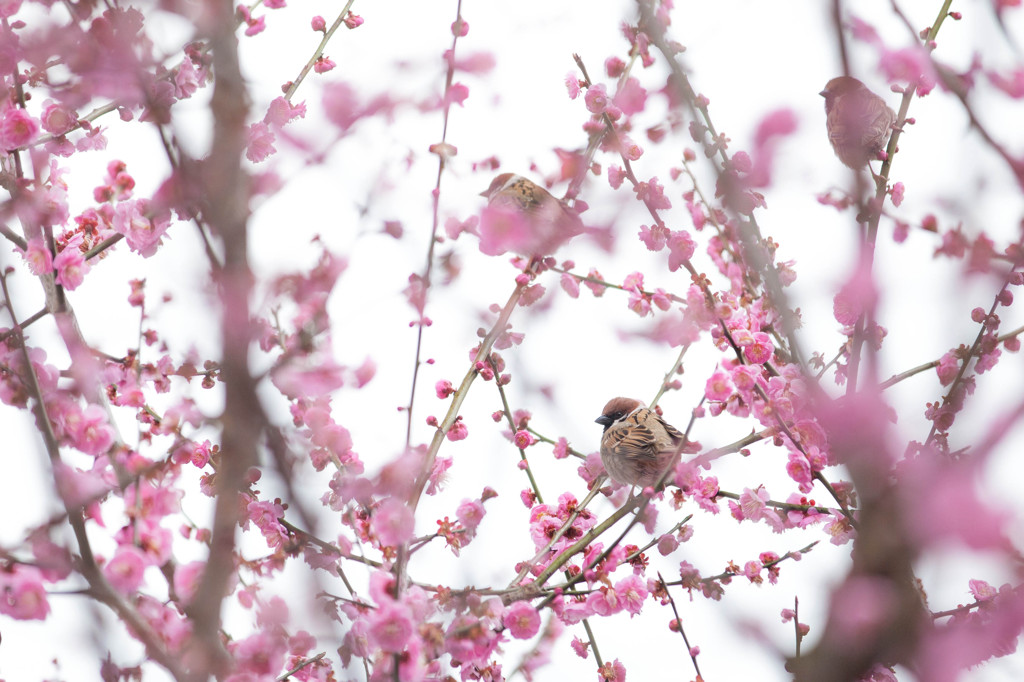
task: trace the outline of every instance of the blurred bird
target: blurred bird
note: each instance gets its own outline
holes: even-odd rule
[[[570,211],[564,204],[542,187],[522,176],[506,172],[495,177],[488,188],[479,194],[488,199],[489,206],[514,209],[521,211],[534,219],[553,223],[565,220],[578,220],[578,216]]]
[[[884,149],[896,118],[895,113],[882,98],[872,92],[859,80],[845,75],[830,80],[819,94],[825,98],[826,124],[829,140],[838,158],[851,169],[859,170],[878,157]]]
[[[565,242],[584,231],[582,222],[577,212],[571,209],[545,189],[526,178],[512,173],[502,173],[495,177],[488,188],[479,194],[488,199],[488,205],[481,217],[481,250],[490,255],[497,255],[509,250],[528,256],[540,256],[549,255]]]
[[[618,396],[607,403],[601,416],[594,421],[604,426],[600,450],[601,458],[606,470],[613,479],[623,484],[644,487],[653,486],[675,462],[686,440],[685,436],[638,400]]]

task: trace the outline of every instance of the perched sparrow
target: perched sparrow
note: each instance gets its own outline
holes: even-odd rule
[[[495,255],[510,250],[526,255],[548,255],[564,242],[584,231],[582,222],[577,214],[543,188],[526,178],[512,173],[502,173],[495,177],[488,188],[479,194],[488,199],[488,207],[483,214],[481,222],[481,248],[486,254]]]
[[[617,397],[607,403],[601,416],[594,421],[604,426],[600,450],[601,458],[605,468],[612,478],[623,484],[645,487],[654,485],[668,468],[673,465],[685,441],[685,436],[665,421],[641,402],[632,398]]]
[[[488,188],[479,195],[487,198],[490,206],[503,206],[513,208],[532,215],[543,215],[554,221],[559,219],[567,210],[565,206],[545,189],[526,178],[522,176],[505,172],[495,177]]]
[[[858,170],[877,157],[884,148],[896,119],[896,115],[883,99],[872,92],[859,80],[845,75],[830,80],[819,94],[825,98],[826,124],[830,143],[839,159],[850,168]]]

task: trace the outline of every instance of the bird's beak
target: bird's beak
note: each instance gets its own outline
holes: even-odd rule
[[[605,415],[603,415],[595,419],[595,423],[600,424],[606,428],[612,424],[613,420],[609,417]]]
[[[486,190],[480,193],[479,192],[479,196],[486,197],[484,198],[489,197],[489,192],[490,191]]]
[[[827,97],[827,93],[824,89],[822,92],[821,90],[818,94],[823,97]]]

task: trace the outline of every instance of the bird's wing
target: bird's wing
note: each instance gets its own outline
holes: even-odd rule
[[[673,446],[677,447],[683,444],[686,439],[685,435],[659,417],[658,420],[660,424],[664,427],[667,434],[672,442]]]
[[[660,451],[653,432],[646,426],[639,424],[631,424],[627,427],[610,430],[606,435],[605,446],[612,454],[633,459],[639,457],[655,457]]]
[[[666,451],[678,448],[685,440],[685,436],[650,410],[642,410],[627,418],[624,427],[609,430],[605,446],[614,454],[634,458],[653,458]],[[652,421],[663,429],[668,439],[668,443],[647,424]]]

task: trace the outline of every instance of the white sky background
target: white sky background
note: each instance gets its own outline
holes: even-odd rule
[[[436,160],[426,149],[441,138],[441,116],[403,109],[391,125],[365,121],[316,168],[297,165],[283,142],[271,159],[288,185],[254,213],[252,260],[265,276],[310,267],[318,255],[314,234],[351,262],[331,301],[336,358],[354,366],[371,355],[379,371],[367,388],[339,391],[333,408],[371,471],[402,450],[406,418],[395,409],[408,398],[415,337],[401,289],[425,261]],[[780,244],[779,260],[796,260],[797,280],[788,293],[803,312],[802,347],[832,357],[841,342],[831,300],[855,261],[855,227],[852,216],[818,204],[814,196],[853,180],[827,144],[819,89],[841,69],[825,2],[678,2],[670,34],[688,48],[683,58],[695,89],[710,98],[714,125],[732,139],[731,151],[746,149],[761,116],[781,106],[795,109],[801,128],[780,147],[773,186],[765,191],[768,207],[757,215],[763,233]],[[577,51],[599,82],[607,56],[627,57],[619,23],[635,18],[633,2],[603,0],[585,3],[524,1],[514,3],[464,2],[470,33],[458,43],[458,54],[493,51],[498,67],[486,77],[457,75],[471,90],[464,108],[454,107],[447,140],[460,149],[442,183],[442,216],[468,217],[480,208],[491,174],[472,171],[471,163],[495,155],[506,169],[539,179],[558,170],[553,149],[585,146],[583,102],[569,100],[562,82]],[[551,273],[540,280],[555,301],[546,313],[517,309],[512,326],[527,335],[523,346],[503,353],[514,379],[507,392],[513,407],[532,410],[534,428],[586,452],[596,450],[600,429],[593,421],[608,398],[626,394],[650,401],[677,350],[620,338],[620,332],[648,329],[617,292],[568,300]],[[748,622],[786,655],[793,651],[792,627],[777,616],[797,596],[813,642],[824,624],[825,589],[843,576],[850,546],[834,548],[820,530],[774,536],[763,527],[712,518],[689,505],[697,535],[668,559],[650,557],[670,581],[682,559],[709,575],[770,550],[780,554],[822,540],[800,563],[784,562],[780,585],[756,587],[734,579],[721,603],[674,595],[706,680],[787,680],[780,661],[736,625]],[[891,178],[908,187],[899,215],[913,223],[936,211],[942,229],[961,219],[969,236],[983,230],[1000,244],[1017,234],[1022,199],[999,161],[980,144],[957,103],[938,93],[914,101]],[[424,500],[416,529],[420,534],[488,484],[497,489],[477,539],[457,561],[441,550],[413,562],[412,578],[428,583],[504,587],[516,561],[532,556],[517,455],[488,416],[501,406],[493,384],[477,381],[463,410],[471,438],[444,446],[440,454],[456,458],[445,494]],[[342,30],[325,52],[339,67],[305,82],[296,99],[307,101],[311,114],[288,131],[319,144],[333,135],[318,112],[320,84],[345,79],[366,93],[421,100],[440,95],[455,3],[397,0],[352,7],[367,22],[355,31]],[[194,229],[178,224],[158,256],[144,261],[120,245],[70,297],[90,342],[115,356],[134,346],[138,314],[126,304],[128,278],[146,276],[151,306],[168,290],[175,299],[155,312],[155,325],[180,358],[192,347],[215,357],[218,336]],[[968,314],[974,306],[988,308],[997,285],[986,277],[963,284],[954,265],[930,258],[939,238],[913,229],[905,244],[891,242],[892,222],[883,220],[876,261],[884,298],[879,321],[890,330],[882,358],[882,378],[938,357],[977,334]],[[487,305],[506,301],[516,274],[505,258],[484,258],[471,236],[452,244],[465,267],[451,289],[432,289],[424,355],[437,360],[421,372],[415,419],[419,443],[431,437],[424,418],[448,408],[432,394],[435,380],[461,380]],[[78,596],[52,599],[65,616],[40,625],[4,621],[0,673],[11,679],[96,679],[97,670],[73,665],[76,654],[96,661]],[[650,254],[635,235],[647,217],[625,192],[611,192],[604,175],[590,178],[581,195],[592,207],[585,220],[615,223],[616,251],[608,256],[579,239],[557,254],[575,260],[580,273],[595,265],[613,283],[635,270],[647,273],[646,285],[683,293],[689,277],[666,270],[664,253]],[[308,28],[314,13],[331,20],[338,3],[296,0],[286,10],[268,11],[268,31],[242,41],[243,65],[251,84],[254,121],[297,73],[320,38]],[[648,602],[641,617],[592,620],[604,659],[621,659],[632,680],[693,679],[679,636],[665,628],[672,613]],[[22,446],[9,449],[18,474],[0,476],[0,513],[20,521],[0,531],[5,546],[49,514],[45,456],[25,414],[3,407],[4,432],[17,428]],[[110,119],[110,149],[75,162],[73,215],[87,206],[108,159],[124,159],[143,197],[162,179],[167,168],[150,130]],[[943,25],[937,58],[959,69],[967,68],[973,51],[983,49],[987,66],[1012,59],[983,2],[955,3],[966,19]],[[953,548],[939,560],[924,562],[920,570],[935,611],[970,601],[966,580],[1012,581],[1010,569]],[[984,375],[955,431],[967,446],[995,414],[1020,401],[1021,359],[1006,353],[994,373]],[[751,458],[725,457],[712,469],[723,489],[738,492],[764,483],[775,500],[792,493],[781,450],[759,446]],[[633,166],[641,180],[657,174],[677,207],[666,216],[672,228],[691,228],[680,195],[688,186],[669,183],[667,169],[692,142],[685,133],[655,148],[640,131],[658,122],[654,114],[640,114],[634,137],[648,152]],[[900,413],[893,440],[925,439],[924,403],[942,395],[933,371],[893,388],[889,397]],[[684,388],[661,401],[668,420],[684,427],[717,360],[705,338],[687,355]],[[986,493],[1016,510],[1015,540],[1021,541],[1018,440],[1002,448],[987,472]],[[548,503],[564,491],[585,497],[574,459],[555,462],[543,445],[528,451]],[[567,646],[579,627],[564,635],[540,680],[594,679],[593,658],[581,662]],[[707,448],[731,443],[749,431],[749,421],[699,419],[692,434]],[[853,3],[894,48],[910,38],[884,2]],[[851,40],[854,73],[896,107],[899,95],[888,93],[873,54]],[[1019,115],[1002,100],[984,116],[1018,154],[1024,150]],[[200,100],[190,106],[196,117],[176,131],[183,144],[201,154],[209,137]],[[1010,658],[963,677],[972,680],[1009,680],[1024,677],[1024,662]],[[940,3],[914,1],[903,7],[918,29],[930,24]],[[660,60],[651,70],[633,72],[651,92],[666,80]],[[401,242],[376,233],[385,219],[402,220],[406,231]],[[24,279],[22,316],[39,308],[34,282]],[[697,267],[722,284],[704,254],[705,236],[698,233]],[[326,478],[310,479],[307,506],[315,508]],[[61,667],[53,667],[53,627],[61,630]],[[1003,330],[1022,324],[1021,314],[1003,311]],[[1023,37],[1018,14],[1009,13],[1011,31]],[[219,409],[212,393],[202,399],[211,415]],[[548,403],[536,389],[551,387],[555,400]],[[264,490],[273,491],[275,474],[267,470]],[[614,508],[606,501],[595,508],[603,517]],[[664,511],[659,528],[677,521]],[[135,426],[121,423],[129,443]],[[279,402],[278,423],[290,421]],[[40,324],[34,341],[50,333]]]

